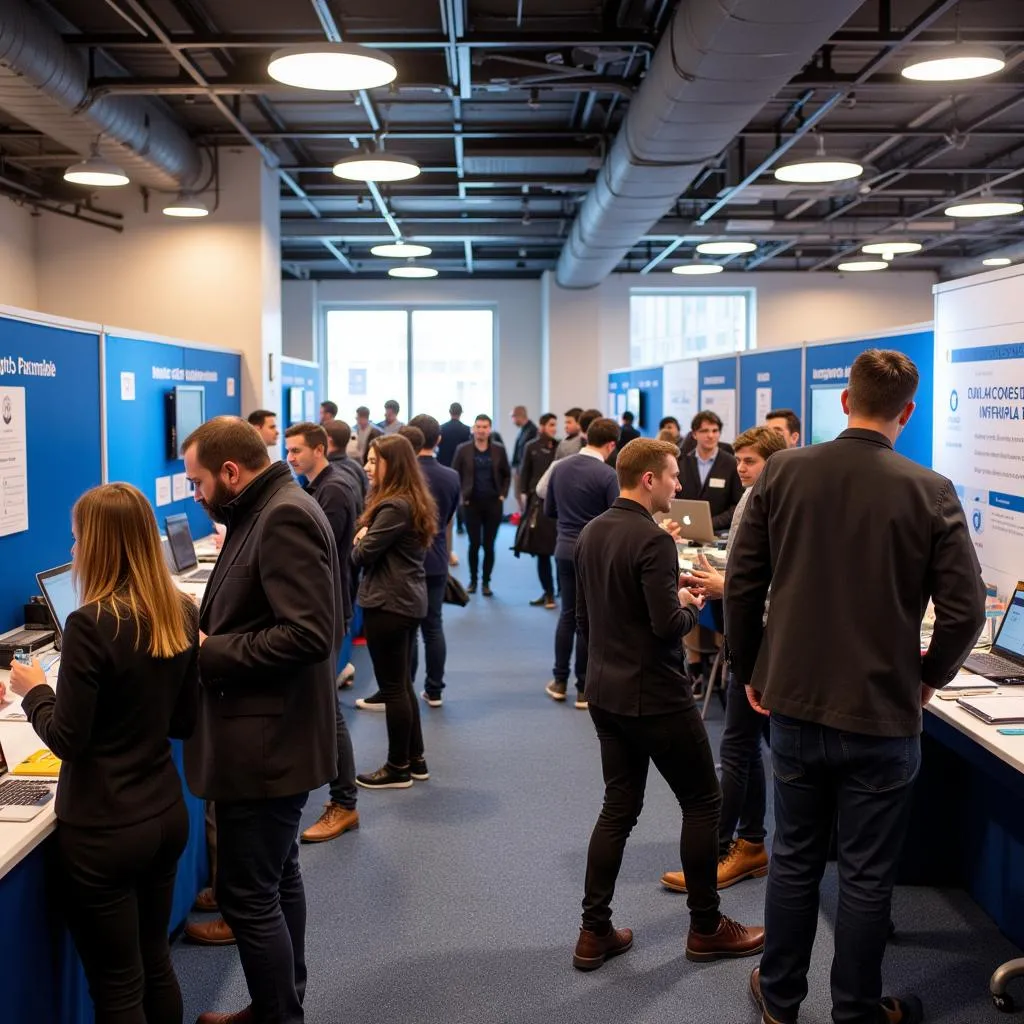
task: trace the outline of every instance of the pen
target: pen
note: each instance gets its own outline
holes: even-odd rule
[[[1024,736],[1024,728],[998,728],[997,732],[1002,735],[1011,736]]]

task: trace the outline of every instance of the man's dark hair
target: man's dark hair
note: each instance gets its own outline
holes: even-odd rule
[[[306,421],[290,426],[285,432],[286,439],[298,436],[302,436],[306,445],[312,449],[321,446],[326,456],[328,445],[328,433],[322,425]]]
[[[793,410],[783,408],[772,410],[767,413],[766,420],[777,419],[785,419],[786,423],[786,428],[789,433],[801,433],[801,420]]]
[[[539,425],[543,426],[552,421],[557,420],[557,416],[553,413],[546,413],[541,415],[539,419]]]
[[[669,425],[674,425],[677,430],[681,432],[681,427],[678,420],[673,416],[664,416],[659,423],[659,431],[663,430]]]
[[[419,428],[423,435],[423,443],[418,451],[427,448],[433,449],[437,446],[440,435],[440,425],[435,418],[427,414],[418,414],[410,419],[408,426]]]
[[[320,403],[321,410],[325,410],[331,415],[336,417],[338,413],[338,408],[337,404],[329,400],[325,400]]]
[[[583,412],[582,407],[572,407],[564,413],[564,417],[571,417],[578,421]]]
[[[194,447],[197,461],[205,468],[214,474],[219,473],[225,462],[231,461],[246,469],[253,471],[266,469],[270,461],[265,443],[255,427],[239,417],[223,416],[208,420],[187,436],[181,446],[182,454]]]
[[[626,423],[631,425],[634,421],[635,418],[633,413],[629,411],[625,411],[622,415],[622,420]]]
[[[369,408],[365,406],[359,406],[356,410],[356,415],[368,418],[370,414]]]
[[[400,412],[400,406],[397,401],[392,399],[393,400],[388,400],[384,403],[384,407],[386,411],[392,411],[396,413]]]
[[[400,435],[408,439],[416,453],[418,455],[425,446],[424,434],[420,428],[411,424],[405,424],[396,432]]]
[[[588,434],[588,427],[596,420],[604,416],[600,410],[591,408],[581,412],[577,418],[582,432]]]
[[[451,417],[461,416],[463,413],[463,408],[459,402],[453,402],[448,409]]]
[[[264,409],[257,409],[250,413],[247,418],[249,423],[258,429],[262,428],[268,418],[276,417],[276,413],[272,411]]]
[[[715,425],[721,430],[723,423],[720,417],[713,410],[700,410],[693,418],[691,422],[691,430],[696,433],[706,421]]]
[[[345,421],[336,419],[322,426],[325,431],[330,442],[337,451],[345,452],[351,439],[351,428]]]
[[[851,414],[888,422],[896,419],[905,407],[914,399],[919,383],[919,372],[912,360],[903,353],[893,350],[870,349],[860,354],[854,362],[850,374],[848,386],[848,401]]]
[[[493,422],[490,416],[486,414],[481,413],[476,416],[474,422],[482,421],[486,421],[489,426],[493,426]]]
[[[618,441],[620,430],[619,425],[612,419],[598,416],[590,421],[586,431],[588,445],[599,448]]]

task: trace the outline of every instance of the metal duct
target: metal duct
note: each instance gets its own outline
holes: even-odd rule
[[[99,149],[103,157],[123,167],[134,183],[167,190],[188,188],[196,183],[203,168],[200,153],[183,128],[153,102],[135,97],[104,96],[94,99],[88,89],[89,70],[85,53],[65,46],[58,32],[21,0],[0,0],[0,107],[27,124],[85,157],[101,133]]]
[[[649,73],[635,96],[595,184],[578,213],[557,265],[556,282],[566,288],[592,288],[613,271],[632,245],[664,216],[709,161],[715,160],[767,101],[805,66],[815,52],[863,3],[857,0],[682,0],[654,55]]]

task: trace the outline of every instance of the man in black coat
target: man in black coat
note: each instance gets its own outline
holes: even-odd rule
[[[525,509],[520,498],[521,489],[518,479],[526,447],[530,443],[538,436],[538,426],[529,418],[526,406],[518,405],[512,410],[511,417],[513,423],[518,429],[510,463],[513,475],[514,492],[520,507],[520,513]]]
[[[518,478],[520,507],[525,510],[518,529],[514,546],[517,556],[521,553],[533,554],[537,559],[538,576],[543,590],[540,597],[530,602],[531,606],[542,606],[548,609],[556,609],[552,563],[557,537],[557,526],[555,521],[544,515],[543,502],[536,493],[537,484],[553,461],[556,448],[557,417],[551,412],[540,417],[538,437],[526,446]]]
[[[697,413],[692,422],[692,434],[696,440],[695,449],[680,459],[680,477],[678,498],[709,501],[713,527],[717,531],[728,531],[736,507],[744,491],[737,472],[735,455],[725,451],[720,441],[722,421],[714,411],[704,410]]]
[[[795,1022],[807,991],[806,976],[817,924],[819,885],[837,819],[839,895],[831,976],[833,1022],[913,1024],[923,1019],[919,998],[882,999],[881,966],[889,928],[892,891],[909,816],[913,784],[920,767],[922,712],[935,690],[950,682],[974,645],[984,622],[985,589],[961,504],[951,481],[895,453],[894,442],[914,411],[919,372],[910,359],[896,351],[869,350],[856,358],[842,400],[850,425],[835,441],[774,454],[751,491],[730,554],[725,585],[726,628],[733,670],[755,709],[770,715],[775,827],[766,898],[766,944],[760,970],[751,978],[751,991],[762,1004],[764,1022]],[[930,598],[937,617],[927,652],[921,653],[920,626]],[[769,585],[772,605],[764,625]]]
[[[316,501],[296,485],[285,463],[271,463],[257,430],[237,417],[222,417],[204,423],[182,444],[186,474],[195,487],[195,498],[215,520],[228,525],[224,546],[208,583],[200,610],[200,704],[197,730],[186,746],[186,775],[192,792],[216,803],[218,842],[217,902],[236,938],[252,1007],[230,1015],[203,1013],[198,1024],[303,1024],[305,899],[298,858],[297,828],[308,794],[334,777],[337,769],[334,704],[335,664],[345,620],[338,554],[331,528]]]

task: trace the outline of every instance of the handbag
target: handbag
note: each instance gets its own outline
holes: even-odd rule
[[[470,598],[464,587],[458,579],[449,574],[447,578],[443,602],[446,604],[452,604],[460,607],[464,607],[468,605]]]

